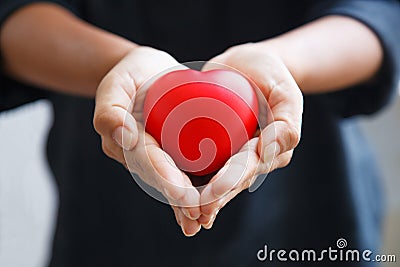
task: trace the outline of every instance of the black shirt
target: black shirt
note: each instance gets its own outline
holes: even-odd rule
[[[14,107],[39,98],[47,98],[53,103],[55,119],[49,137],[47,149],[49,162],[58,186],[60,197],[59,210],[51,263],[52,267],[107,266],[233,266],[274,265],[291,266],[288,262],[279,264],[276,258],[272,263],[258,261],[256,253],[266,245],[271,249],[298,249],[313,248],[318,251],[331,247],[335,249],[338,238],[345,238],[351,248],[370,249],[378,254],[382,208],[379,178],[369,150],[352,117],[357,115],[374,113],[388,102],[399,80],[400,60],[399,42],[400,9],[398,1],[362,1],[358,0],[330,1],[261,1],[256,0],[240,1],[170,1],[138,0],[134,1],[78,0],[64,1],[53,1],[71,10],[88,22],[141,44],[155,47],[170,53],[179,61],[207,60],[235,44],[266,39],[287,31],[311,20],[328,14],[338,14],[353,17],[368,25],[380,38],[385,52],[384,63],[374,84],[362,85],[337,92],[305,97],[302,139],[289,166],[272,173],[255,193],[243,192],[221,211],[212,230],[202,231],[194,238],[185,238],[176,223],[171,208],[151,198],[138,187],[128,172],[118,163],[106,157],[101,150],[100,139],[92,127],[94,100],[46,91],[19,83],[1,74],[0,79],[0,110]],[[26,0],[2,0],[0,4],[0,25],[13,11],[26,4],[38,1]],[[338,262],[325,261],[321,266],[341,266]],[[364,266],[364,262],[348,263],[343,266]],[[305,262],[303,266],[313,266],[313,262]]]

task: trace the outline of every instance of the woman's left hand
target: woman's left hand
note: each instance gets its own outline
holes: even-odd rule
[[[236,154],[231,157],[224,166],[210,181],[201,193],[200,199],[202,216],[197,220],[206,230],[211,228],[218,212],[232,199],[242,191],[250,187],[259,175],[266,174],[276,169],[288,165],[292,157],[294,148],[298,145],[300,139],[303,105],[302,93],[288,69],[278,55],[269,51],[259,44],[245,44],[233,47],[222,54],[212,59],[205,65],[204,70],[212,69],[212,62],[222,64],[235,69],[247,76],[261,91],[269,107],[260,107],[260,116],[264,119],[269,115],[269,120],[258,136],[252,139]]]

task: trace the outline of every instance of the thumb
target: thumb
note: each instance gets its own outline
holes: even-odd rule
[[[136,93],[135,85],[130,78],[115,72],[113,70],[107,74],[98,87],[96,95],[96,103],[93,121],[95,129],[102,137],[107,139],[112,138],[120,146],[126,150],[132,150],[138,141],[138,131],[135,119],[132,114],[132,109]]]

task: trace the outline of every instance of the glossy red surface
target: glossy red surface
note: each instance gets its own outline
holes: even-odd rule
[[[225,70],[214,70],[203,72],[188,69],[171,72],[161,77],[152,84],[147,92],[143,112],[146,131],[154,137],[161,146],[173,159],[179,168],[189,173],[200,176],[216,171],[253,136],[257,126],[258,103],[256,95],[249,81],[236,72]]]

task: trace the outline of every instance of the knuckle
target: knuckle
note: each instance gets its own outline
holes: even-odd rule
[[[287,145],[286,150],[291,150],[294,148],[299,144],[300,140],[300,129],[297,127],[293,125],[292,125],[288,127],[287,132]],[[284,152],[286,151],[282,151],[280,152]]]
[[[114,107],[106,110],[96,112],[93,119],[93,125],[96,131],[97,132],[101,135],[106,135],[112,133],[110,132],[119,125],[123,126],[124,122],[124,118],[123,111],[119,108]]]
[[[285,157],[284,159],[280,161],[280,166],[278,166],[282,168],[288,166],[290,162],[290,158],[289,157]]]
[[[237,45],[235,46],[230,47],[224,52],[227,54],[231,54],[236,53],[241,50],[242,46],[241,45]]]
[[[106,141],[104,139],[102,142],[102,149],[105,154],[109,157],[114,158],[114,154],[110,148],[109,150],[109,148]]]
[[[291,150],[287,152],[280,156],[279,160],[278,161],[278,168],[282,168],[288,166],[291,161],[291,159],[293,155],[293,150]]]
[[[172,56],[168,53],[164,51],[160,50],[158,50],[160,56],[165,58],[166,59],[172,59]]]
[[[293,127],[291,132],[291,136],[292,144],[291,142],[292,148],[293,148],[297,146],[299,144],[300,140],[300,129],[296,127]]]
[[[104,130],[104,127],[107,123],[108,117],[107,119],[106,112],[96,112],[93,119],[93,125],[97,133],[102,134]]]

